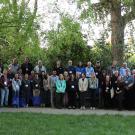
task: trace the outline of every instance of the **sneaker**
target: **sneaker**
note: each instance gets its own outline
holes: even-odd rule
[[[90,107],[90,110],[93,110],[93,107]]]
[[[97,108],[93,107],[93,111],[94,110]]]
[[[85,110],[86,109],[84,105],[82,109]]]

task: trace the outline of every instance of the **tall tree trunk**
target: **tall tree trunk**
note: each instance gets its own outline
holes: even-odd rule
[[[122,64],[124,55],[124,27],[125,29],[124,21],[121,14],[121,4],[120,0],[112,0],[111,5],[111,23],[112,33],[111,37],[112,49],[113,60],[117,61],[119,65]]]

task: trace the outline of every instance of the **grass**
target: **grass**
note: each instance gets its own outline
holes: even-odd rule
[[[83,116],[61,115],[49,115],[45,114],[25,113],[0,113],[0,135],[134,135],[135,133],[135,117],[133,116],[118,116],[120,115],[113,116],[109,115],[101,116],[92,115],[88,116]]]

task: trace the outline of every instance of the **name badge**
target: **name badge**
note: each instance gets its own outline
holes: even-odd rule
[[[38,84],[34,85],[37,87],[38,87]]]
[[[106,90],[109,90],[109,87],[106,87]]]
[[[7,85],[7,82],[5,80],[4,84]]]
[[[25,85],[26,89],[28,86],[29,85]]]
[[[70,74],[72,74],[72,71],[69,71]]]
[[[118,86],[117,89],[118,90],[119,90]]]
[[[70,87],[74,89],[76,87],[73,85]]]

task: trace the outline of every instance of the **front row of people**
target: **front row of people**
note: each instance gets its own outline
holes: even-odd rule
[[[112,77],[103,73],[101,78],[97,80],[96,74],[92,73],[90,78],[86,78],[86,76],[83,72],[81,76],[80,76],[73,74],[67,75],[69,74],[61,74],[57,77],[57,72],[54,70],[51,76],[48,75],[44,72],[40,75],[36,73],[32,72],[30,76],[26,73],[23,77],[21,74],[15,74],[14,77],[8,74],[7,71],[4,71],[2,77],[1,75],[0,83],[1,97],[0,95],[1,106],[5,106],[12,105],[15,107],[27,107],[31,105],[36,106],[48,106],[59,108],[66,107],[75,109],[76,107],[80,107],[81,109],[85,109],[86,103],[86,98],[89,94],[90,100],[89,99],[90,108],[94,110],[97,105],[97,100],[100,107],[109,108],[113,108],[118,107],[119,110],[123,109],[123,107],[130,109],[135,107],[135,85],[133,76],[130,76],[127,71],[127,75],[123,78],[116,70]]]

